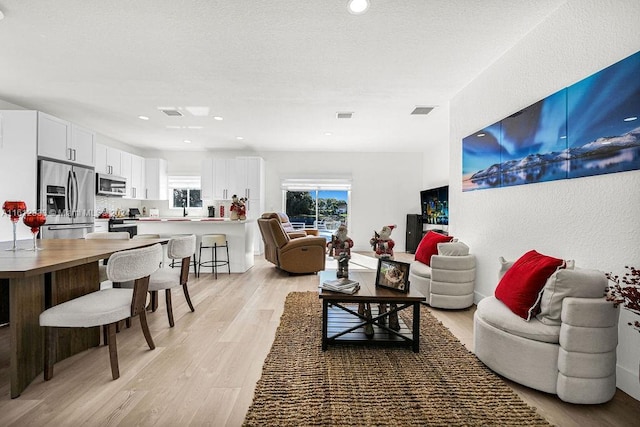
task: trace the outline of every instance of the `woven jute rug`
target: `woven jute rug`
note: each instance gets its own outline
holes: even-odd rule
[[[272,348],[264,363],[262,375],[257,384],[253,402],[244,421],[245,426],[506,426],[543,426],[550,425],[521,399],[497,376],[488,369],[453,336],[425,307],[421,307],[421,332],[420,353],[413,353],[410,348],[348,345],[330,346],[325,353],[321,348],[321,303],[316,292],[293,292],[286,297],[285,306]],[[411,310],[406,310],[407,314],[402,313],[403,320],[410,326]]]

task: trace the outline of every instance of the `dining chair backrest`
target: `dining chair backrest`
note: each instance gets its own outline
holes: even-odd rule
[[[110,256],[107,265],[107,275],[108,279],[114,282],[124,282],[131,281],[149,276],[159,268],[159,262],[162,256],[162,248],[160,243],[146,247],[116,252]]]
[[[185,258],[190,257],[195,253],[196,247],[196,236],[192,234],[191,235],[177,236],[172,237],[169,241],[167,247],[167,256],[171,259],[181,259]]]
[[[85,239],[104,239],[125,240],[130,240],[130,234],[125,231],[121,232],[93,232],[85,234]]]

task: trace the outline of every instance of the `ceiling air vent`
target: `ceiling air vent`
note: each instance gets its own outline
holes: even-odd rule
[[[180,117],[184,115],[179,111],[174,109],[162,109],[159,111],[161,111],[168,116],[175,117]]]
[[[335,116],[339,119],[351,119],[353,115],[353,112],[337,112]]]
[[[417,106],[416,106],[414,110],[411,113],[411,115],[426,115],[430,113],[434,108],[435,107]]]

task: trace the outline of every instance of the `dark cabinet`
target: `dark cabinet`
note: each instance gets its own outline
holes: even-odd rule
[[[415,253],[416,250],[424,234],[423,229],[423,225],[422,216],[417,214],[407,214],[406,235],[406,246],[405,250],[409,253]]]

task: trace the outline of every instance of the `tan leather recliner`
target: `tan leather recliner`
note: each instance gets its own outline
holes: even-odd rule
[[[274,264],[279,268],[290,273],[314,273],[324,270],[325,266],[325,259],[326,241],[324,237],[310,236],[298,237],[294,238],[290,237],[283,227],[280,219],[277,214],[269,213],[265,213],[258,219],[258,223],[264,244],[265,248],[265,258]]]
[[[287,214],[282,212],[273,213],[266,213],[262,215],[262,218],[278,218],[281,223],[283,228],[290,238],[295,238],[304,237],[309,235],[318,236],[318,229],[298,229],[294,228]]]

